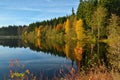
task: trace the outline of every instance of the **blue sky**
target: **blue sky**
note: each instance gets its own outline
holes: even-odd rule
[[[73,6],[75,11],[76,12],[79,2],[79,0],[0,0],[0,26],[17,25],[25,25],[23,24],[28,25],[30,23],[38,21],[41,21],[57,17],[61,16],[65,16],[71,14],[71,10]]]

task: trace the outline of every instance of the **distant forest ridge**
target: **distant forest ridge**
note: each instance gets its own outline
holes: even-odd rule
[[[39,22],[31,23],[28,25],[22,25],[24,26],[20,25],[14,25],[2,26],[0,29],[0,36],[18,36],[22,35],[22,34],[25,30],[25,29],[29,27],[29,31],[33,30],[35,27],[35,26],[38,27],[41,25],[43,26],[47,25],[52,26],[58,25],[57,24],[65,22],[68,16],[66,16],[62,17],[54,18],[50,20],[46,20]]]

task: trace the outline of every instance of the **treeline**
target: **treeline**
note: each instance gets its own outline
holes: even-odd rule
[[[7,27],[1,27],[0,30],[0,36],[21,36],[23,32],[25,27],[27,27],[25,24],[24,26],[18,25],[20,26],[12,25],[14,26],[10,25]]]
[[[49,25],[47,26],[53,27],[57,25],[57,24],[61,24],[65,22],[67,18],[67,16],[62,17],[54,18],[50,20],[45,20],[41,22],[37,22],[29,24],[29,25],[28,31],[32,31],[36,28],[34,27],[44,26]]]
[[[118,35],[120,35],[119,31],[117,30],[120,30],[120,5],[120,0],[80,0],[80,1],[76,14],[75,13],[73,7],[72,10],[72,14],[68,16],[61,17],[52,19],[51,20],[47,20],[45,21],[32,23],[27,26],[12,26],[0,28],[0,35],[21,35],[23,39],[34,41],[34,39],[38,38],[43,39],[49,39],[53,40],[54,39],[59,41],[64,40],[62,41],[68,42],[68,40],[82,40],[86,39],[94,41],[97,41],[105,39],[111,39],[111,36]],[[111,33],[115,32],[114,33],[114,34]]]
[[[60,17],[56,19],[56,18],[49,21],[38,22],[30,24],[28,28],[26,28],[26,29],[22,36],[23,36],[24,39],[26,39],[30,40],[38,38],[44,39],[59,40],[57,41],[66,40],[83,40],[81,39],[85,38],[85,34],[84,33],[85,31],[83,27],[83,20],[81,19],[77,20],[76,17],[75,13],[73,12],[72,11],[72,15],[64,17]]]
[[[64,17],[57,18],[41,22],[38,22],[30,24],[28,28],[26,28],[22,36],[27,39],[30,40],[34,38],[49,39],[63,40],[67,42],[67,40],[81,40],[88,39],[96,41],[97,40],[108,39],[111,34],[111,30],[115,27],[111,27],[110,28],[111,24],[116,24],[113,26],[120,26],[119,22],[120,14],[120,0],[80,0],[80,3],[77,10],[77,12],[75,15],[73,8],[72,10],[72,14],[68,16]],[[118,27],[114,29],[117,30],[119,30]],[[119,35],[116,30],[116,33],[114,33]],[[113,20],[111,22],[111,19],[115,19]]]

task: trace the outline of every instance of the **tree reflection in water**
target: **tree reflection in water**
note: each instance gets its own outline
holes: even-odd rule
[[[114,54],[113,53],[113,49],[114,51],[116,50],[115,47],[111,46],[109,46],[105,43],[94,43],[79,41],[63,41],[59,42],[51,40],[43,40],[36,38],[36,39],[30,42],[31,41],[24,40],[23,44],[21,40],[10,40],[12,39],[6,40],[0,40],[0,45],[12,47],[29,47],[31,50],[36,51],[41,51],[45,53],[46,54],[50,54],[56,56],[56,55],[62,57],[66,58],[71,60],[71,66],[67,66],[67,64],[63,65],[63,66],[60,70],[53,73],[52,73],[53,75],[51,79],[56,79],[58,80],[62,78],[68,80],[74,80],[76,77],[76,80],[99,80],[97,79],[104,80],[117,80],[117,78],[120,78],[119,73],[120,75],[119,52]],[[21,76],[23,77],[30,76],[28,77],[32,76],[32,77],[36,75],[32,74],[31,73],[28,69],[24,70],[20,70],[22,71],[24,71],[20,73],[15,71],[18,71],[16,70],[12,68],[11,70],[10,68],[10,78],[17,76],[19,77]],[[17,67],[21,66],[21,65],[19,62],[18,58],[17,60],[11,60],[10,63],[10,67],[14,67],[15,69],[15,65],[12,63],[16,62]],[[46,77],[44,74],[44,72],[40,72],[40,75],[35,77],[36,80],[39,78],[37,77],[45,79],[44,77],[49,80],[49,77]],[[75,62],[76,66],[76,67],[73,66]],[[22,65],[23,68],[25,66],[23,65]],[[119,48],[118,46],[117,48]],[[23,78],[22,80],[24,80]],[[113,62],[115,63],[112,63]]]

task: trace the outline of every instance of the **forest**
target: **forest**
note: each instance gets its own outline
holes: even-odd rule
[[[60,17],[49,20],[45,20],[41,22],[38,22],[32,23],[27,26],[26,25],[22,26],[18,25],[20,26],[12,25],[14,26],[9,25],[8,27],[4,27],[0,28],[0,35],[3,36],[19,36],[24,40],[28,41],[29,42],[34,41],[39,38],[39,39],[44,40],[51,40],[59,42],[79,41],[83,41],[85,40],[93,42],[97,42],[101,41],[111,43],[112,45],[112,42],[118,42],[120,39],[119,34],[120,36],[120,31],[119,33],[120,27],[120,0],[80,0],[80,2],[76,12],[74,12],[74,8],[72,8],[71,13],[71,15]]]
[[[28,41],[34,38],[35,39],[39,38],[43,40],[44,39],[57,40],[59,43],[62,39],[65,42],[67,42],[71,40],[79,41],[84,40],[95,42],[98,41],[110,42],[110,43],[120,39],[119,34],[120,36],[120,31],[119,33],[120,27],[120,5],[120,0],[80,0],[79,6],[78,7],[77,12],[74,12],[74,8],[72,8],[71,15],[63,17],[56,18],[49,20],[46,21],[33,23],[29,24],[29,26],[24,28],[24,31],[22,35],[22,38],[28,40]]]

